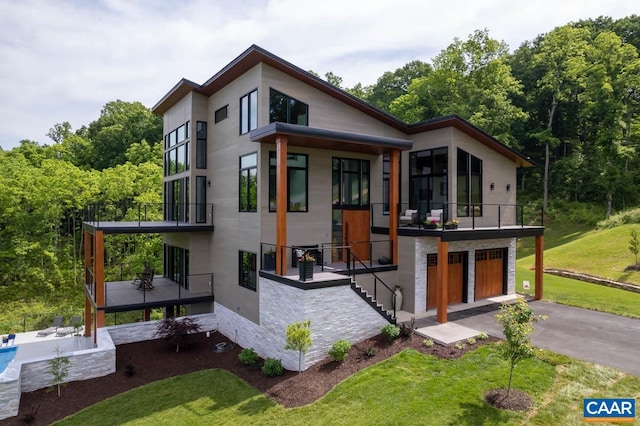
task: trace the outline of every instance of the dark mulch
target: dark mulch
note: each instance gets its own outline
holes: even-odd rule
[[[283,376],[274,378],[264,376],[258,367],[246,367],[239,362],[238,358],[241,348],[237,346],[228,352],[217,353],[213,350],[216,343],[230,341],[218,332],[208,338],[202,333],[195,335],[194,345],[177,353],[163,340],[155,340],[116,346],[116,372],[104,377],[83,381],[72,382],[62,389],[62,395],[58,398],[55,392],[44,389],[22,394],[19,416],[0,421],[0,425],[13,425],[24,424],[31,414],[35,415],[33,425],[48,425],[94,403],[150,382],[203,369],[218,368],[230,371],[272,399],[286,407],[302,406],[317,400],[346,378],[364,368],[396,354],[406,348],[413,348],[421,352],[448,359],[458,358],[470,349],[498,339],[491,338],[485,341],[480,340],[473,346],[467,344],[461,349],[436,345],[430,348],[423,346],[424,339],[416,335],[399,338],[390,343],[381,335],[360,342],[352,347],[346,360],[341,364],[325,359],[301,373],[286,371]],[[376,354],[371,357],[364,356],[365,347],[371,347]]]
[[[494,389],[485,393],[484,398],[487,403],[497,408],[515,411],[525,411],[532,405],[532,401],[529,395],[516,389],[511,389],[507,398],[507,389]]]
[[[636,263],[638,264],[631,265],[626,267],[624,271],[626,272],[631,271],[640,271],[640,263]]]

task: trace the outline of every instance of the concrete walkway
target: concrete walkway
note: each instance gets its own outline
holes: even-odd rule
[[[640,377],[640,319],[627,318],[617,315],[541,301],[532,301],[528,303],[537,315],[546,315],[548,319],[537,321],[531,340],[533,345],[575,358],[603,365],[610,366]],[[495,317],[499,307],[494,305],[486,305],[482,307],[449,314],[449,320],[459,326],[503,338],[502,330]]]

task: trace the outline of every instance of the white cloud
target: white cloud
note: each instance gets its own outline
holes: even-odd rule
[[[331,71],[342,77],[346,86],[373,83],[383,72],[393,70],[414,59],[428,61],[457,37],[463,40],[476,29],[488,28],[490,36],[507,42],[513,51],[522,43],[567,22],[603,16],[619,18],[638,12],[635,0],[584,0],[521,2],[505,0],[441,2],[437,3],[422,0],[368,1],[332,0],[250,0],[230,1],[188,0],[179,2],[143,0],[105,0],[88,2],[76,0],[22,0],[18,2],[0,1],[0,94],[0,146],[8,150],[24,138],[49,143],[46,133],[56,122],[69,121],[75,129],[97,119],[104,103],[117,99],[142,102],[151,108],[182,76],[201,84],[253,43],[257,44],[304,69],[311,69],[321,74]]]

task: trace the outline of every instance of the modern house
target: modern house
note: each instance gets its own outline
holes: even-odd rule
[[[314,346],[304,359],[307,366],[326,355],[327,349],[340,338],[356,341],[378,333],[382,325],[395,321],[398,309],[414,314],[435,311],[439,322],[447,322],[447,306],[515,292],[516,237],[536,238],[536,298],[542,298],[542,272],[543,228],[540,217],[533,223],[524,207],[516,205],[517,168],[533,166],[530,160],[459,117],[449,116],[408,125],[259,47],[253,45],[202,85],[182,79],[152,108],[164,121],[164,204],[162,220],[145,221],[142,207],[136,221],[104,222],[97,218],[85,223],[86,318],[93,318],[93,330],[104,325],[104,313],[162,307],[170,316],[179,305],[189,314],[214,313],[220,330],[243,347],[253,347],[261,356],[281,358],[286,368],[297,368],[297,354],[284,350],[286,325],[310,318]],[[155,276],[153,288],[133,288],[131,281],[104,283],[103,235],[112,233],[162,233],[164,245],[163,273]],[[313,278],[303,277],[298,259],[304,250],[313,258]],[[402,303],[397,295],[396,285],[401,289]]]

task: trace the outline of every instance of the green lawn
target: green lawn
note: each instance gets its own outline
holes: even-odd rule
[[[205,424],[243,425],[388,424],[427,425],[528,424],[582,424],[582,402],[584,397],[640,397],[640,379],[607,367],[596,366],[542,350],[537,357],[519,364],[514,375],[514,387],[531,394],[535,406],[525,414],[497,410],[484,403],[482,396],[486,390],[503,386],[507,383],[508,364],[498,356],[495,345],[480,347],[456,361],[442,360],[410,350],[363,370],[340,384],[323,398],[313,404],[293,409],[285,409],[268,399],[228,372],[220,370],[206,370],[153,383],[117,396],[90,407],[58,423],[62,425],[113,424],[147,425],[166,424],[196,425]]]

